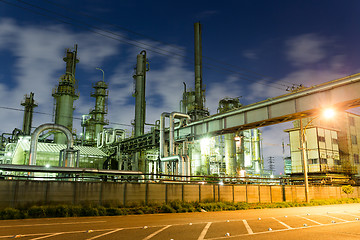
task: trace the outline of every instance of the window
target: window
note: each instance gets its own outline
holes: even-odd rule
[[[338,144],[338,139],[334,138],[332,138],[332,144]]]
[[[353,145],[357,145],[357,137],[355,135],[351,135],[351,141]]]
[[[349,117],[349,122],[350,126],[355,126],[355,121],[354,117]]]
[[[359,155],[357,154],[355,154],[353,155],[354,159],[354,164],[359,164],[360,163],[359,160]]]
[[[318,159],[308,159],[308,164],[318,164]]]
[[[320,164],[327,164],[327,159],[324,158],[320,158]]]
[[[325,137],[323,136],[318,136],[318,141],[321,142],[325,142]]]
[[[336,160],[335,158],[334,163],[334,165],[341,165],[341,161],[340,160]]]

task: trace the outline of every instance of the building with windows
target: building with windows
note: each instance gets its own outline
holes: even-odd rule
[[[320,117],[310,118],[303,118],[302,123],[305,134],[305,152],[308,165],[308,172],[310,177],[328,180],[329,179],[349,179],[360,175],[360,163],[359,159],[360,149],[358,138],[360,137],[360,116],[349,112],[338,112],[334,118],[325,120]],[[291,175],[303,175],[302,147],[301,140],[300,119],[293,122],[293,128],[284,131],[289,132],[291,157]]]

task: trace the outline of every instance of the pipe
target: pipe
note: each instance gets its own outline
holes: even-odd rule
[[[97,148],[102,148],[104,144],[104,132],[100,132],[98,133],[97,142]]]
[[[169,117],[170,115],[170,113],[164,112],[161,114],[160,121],[160,158],[161,160],[164,156],[164,152],[165,138],[165,117]]]
[[[185,160],[183,156],[179,155],[174,155],[174,120],[175,118],[179,119],[186,118],[190,120],[191,119],[189,115],[177,112],[173,112],[170,114],[166,112],[165,112],[161,114],[160,123],[160,161],[162,162],[177,161],[180,167],[184,164]],[[170,122],[169,147],[169,155],[171,156],[165,157],[164,156],[165,135],[165,117],[169,117],[170,118]]]
[[[37,142],[40,134],[40,133],[46,130],[51,129],[62,131],[66,136],[67,140],[67,149],[73,149],[74,145],[74,142],[72,134],[70,130],[64,126],[58,124],[49,123],[41,125],[37,127],[31,136],[30,152],[29,161],[29,165],[36,165]]]
[[[180,119],[185,118],[189,120],[191,120],[190,116],[186,114],[177,112],[172,112],[170,115],[170,132],[169,136],[170,140],[169,147],[169,153],[170,155],[174,155],[174,145],[175,141],[174,136],[174,120],[175,118]]]

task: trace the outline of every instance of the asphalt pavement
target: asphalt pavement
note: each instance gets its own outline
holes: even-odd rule
[[[274,239],[278,240],[285,239],[328,239],[335,240],[360,239],[360,204],[344,204],[339,205],[275,209],[264,209],[216,212],[188,213],[120,216],[106,217],[60,218],[38,219],[10,220],[0,221],[0,239],[13,239],[13,238],[34,240],[43,239],[49,240],[72,239],[80,240],[87,239],[126,240],[206,240],[229,239]]]

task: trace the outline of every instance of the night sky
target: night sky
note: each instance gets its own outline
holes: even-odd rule
[[[199,20],[202,24],[203,60],[203,83],[206,87],[206,106],[212,114],[216,113],[219,99],[226,97],[240,97],[241,103],[245,105],[286,93],[287,88],[301,84],[310,86],[359,72],[360,12],[360,1],[354,0],[339,1],[331,0],[286,0],[194,1],[151,1],[123,0],[119,1],[83,0],[23,0],[0,0],[0,132],[10,132],[15,128],[22,128],[23,107],[19,104],[27,93],[35,92],[35,99],[39,106],[35,110],[33,127],[52,121],[53,105],[52,90],[65,70],[65,64],[62,60],[66,48],[72,48],[77,43],[80,62],[77,66],[76,77],[79,83],[80,99],[75,101],[74,122],[77,133],[81,132],[80,117],[94,107],[94,98],[90,97],[92,84],[102,79],[102,73],[94,68],[102,68],[105,72],[105,80],[109,85],[109,127],[128,129],[131,133],[131,122],[134,118],[133,75],[136,62],[136,55],[145,49],[150,63],[146,86],[147,116],[146,122],[153,124],[162,112],[178,111],[185,81],[189,89],[194,87],[193,44],[193,24]],[[282,172],[282,141],[288,142],[288,135],[282,130],[291,127],[291,123],[262,128],[265,163],[271,155],[276,159],[277,173]]]

